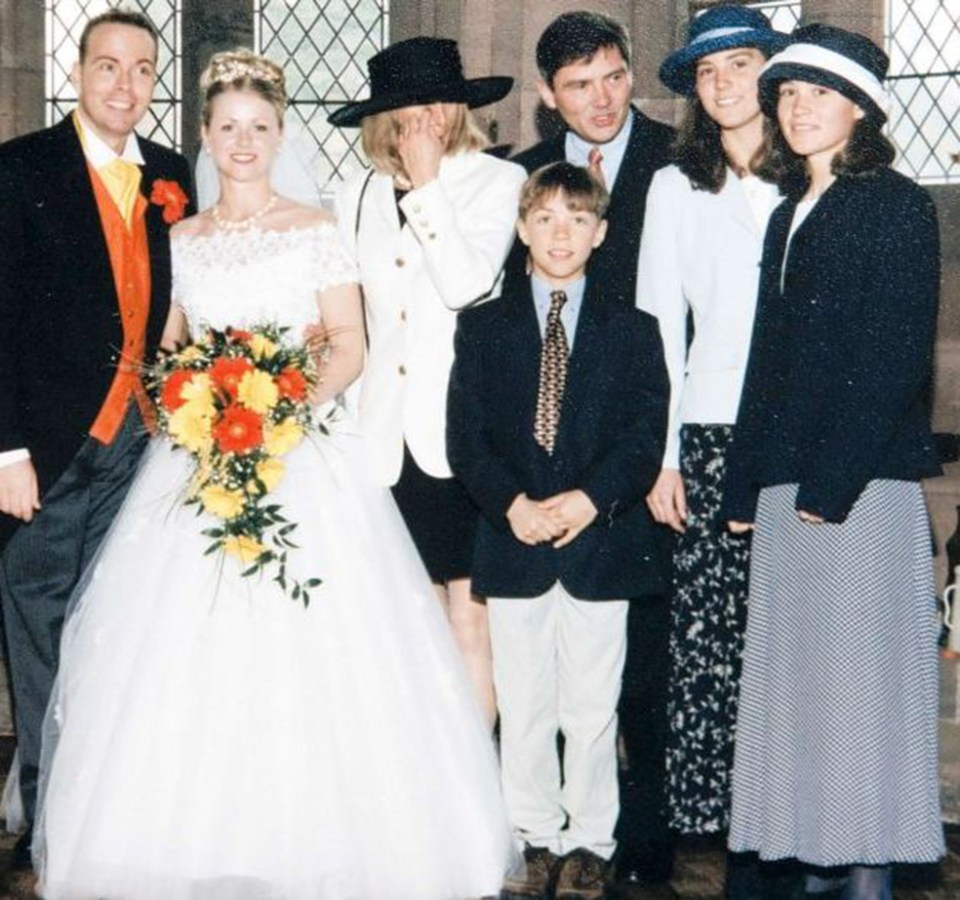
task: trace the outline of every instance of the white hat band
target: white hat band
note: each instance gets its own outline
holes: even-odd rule
[[[873,73],[843,54],[813,44],[797,43],[790,45],[769,59],[761,71],[766,72],[778,64],[800,64],[823,70],[838,75],[856,87],[878,106],[885,115],[889,112],[890,102],[888,93]]]
[[[739,33],[756,31],[756,28],[741,26],[735,27],[726,27],[714,29],[703,33],[692,40],[689,45],[690,46],[706,41]]]

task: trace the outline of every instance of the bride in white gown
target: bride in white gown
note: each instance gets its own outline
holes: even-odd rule
[[[286,457],[287,473],[275,492],[286,516],[298,524],[287,570],[293,578],[322,577],[306,609],[265,577],[242,577],[236,560],[204,555],[210,521],[181,505],[192,462],[162,438],[152,441],[133,487],[76,601],[64,632],[60,675],[48,716],[50,738],[43,765],[44,794],[35,840],[41,892],[47,900],[445,900],[496,894],[514,852],[500,797],[495,753],[435,594],[388,491],[368,486],[359,467],[361,438],[349,416],[341,412],[329,435],[304,442]],[[282,72],[262,58],[240,52],[216,56],[208,69],[204,137],[220,173],[222,194],[215,208],[176,227],[173,239],[175,302],[167,340],[210,326],[288,325],[294,340],[320,318],[333,337],[317,402],[328,402],[356,377],[362,360],[362,319],[354,271],[332,223],[320,213],[271,194],[268,169],[281,136]]]

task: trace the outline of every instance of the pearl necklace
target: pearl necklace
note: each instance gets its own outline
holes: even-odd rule
[[[276,205],[279,196],[275,193],[271,193],[269,200],[259,209],[244,218],[235,220],[224,218],[220,211],[220,203],[215,204],[210,211],[215,225],[220,229],[226,231],[236,231],[249,229]]]

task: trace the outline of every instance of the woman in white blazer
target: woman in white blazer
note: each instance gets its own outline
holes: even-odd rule
[[[445,443],[447,387],[454,354],[453,339],[458,311],[491,298],[498,289],[501,270],[513,241],[519,191],[526,174],[521,167],[481,152],[489,144],[468,110],[503,98],[513,83],[505,77],[465,79],[455,41],[420,37],[396,43],[369,60],[371,98],[345,106],[329,117],[332,125],[362,126],[362,143],[374,169],[345,182],[337,197],[338,216],[349,245],[355,247],[364,296],[369,348],[359,401],[360,421],[366,435],[372,473],[378,483],[390,486],[447,612],[491,725],[495,717],[486,611],[483,601],[472,594],[469,578],[477,511],[448,466]]]
[[[671,383],[669,430],[662,471],[647,500],[654,517],[679,533],[675,549],[671,638],[670,735],[668,742],[668,790],[673,828],[684,833],[718,832],[727,829],[738,680],[745,625],[749,544],[745,538],[732,536],[718,517],[725,465],[746,368],[758,288],[759,265],[767,219],[780,199],[777,187],[762,177],[769,132],[757,98],[757,78],[766,58],[788,42],[760,12],[740,6],[720,6],[693,20],[687,44],[664,61],[659,74],[665,85],[690,99],[675,149],[677,163],[656,173],[649,191],[638,270],[638,306],[658,316]]]

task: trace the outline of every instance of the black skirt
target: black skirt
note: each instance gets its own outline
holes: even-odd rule
[[[438,584],[457,579],[470,577],[474,542],[479,511],[457,478],[436,478],[423,472],[417,464],[405,444],[403,465],[399,480],[392,488],[393,495],[432,581]]]

